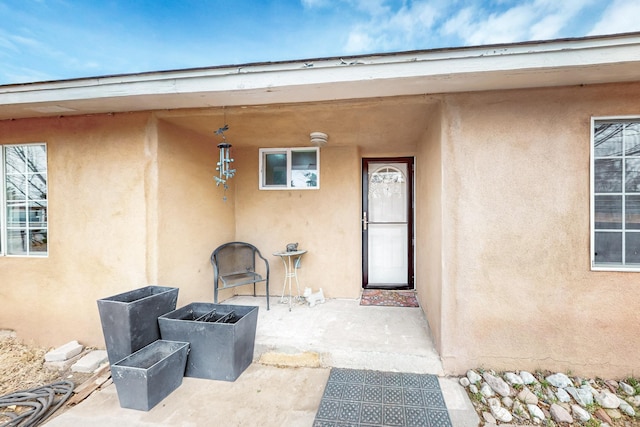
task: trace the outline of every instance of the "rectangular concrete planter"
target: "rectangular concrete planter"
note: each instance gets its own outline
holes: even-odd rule
[[[185,341],[190,343],[190,350],[185,375],[191,377],[229,381],[235,381],[246,368],[252,363],[254,350],[257,323],[258,307],[248,306],[201,303],[196,302],[161,316],[158,320],[162,339],[178,341]],[[232,313],[231,323],[217,323],[220,317]]]
[[[177,342],[158,340],[117,362],[111,366],[111,372],[121,407],[126,408],[147,411],[151,409],[181,385],[185,370],[189,344],[185,342]]]
[[[175,310],[178,296],[178,288],[155,286],[149,286],[101,299],[97,301],[105,343],[110,364],[113,364],[160,338],[159,329],[157,319],[162,314]]]

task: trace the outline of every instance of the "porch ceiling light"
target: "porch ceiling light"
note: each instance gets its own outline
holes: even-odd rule
[[[319,147],[325,146],[328,140],[328,136],[326,133],[320,132],[311,132],[310,135],[310,141],[311,145],[313,145]]]
[[[234,159],[230,157],[230,149],[232,145],[226,142],[226,138],[224,132],[228,130],[229,126],[225,124],[224,127],[219,128],[215,133],[217,135],[221,135],[224,141],[216,146],[219,148],[219,160],[216,169],[219,173],[219,176],[213,176],[216,182],[216,186],[220,186],[222,183],[225,193],[223,200],[227,201],[226,194],[228,187],[227,181],[235,175],[236,170],[230,168],[230,163],[234,162]]]

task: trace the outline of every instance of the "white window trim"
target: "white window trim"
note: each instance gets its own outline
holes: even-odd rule
[[[600,121],[616,121],[635,120],[640,121],[640,116],[632,116],[592,116],[590,123],[590,211],[590,265],[591,271],[629,272],[640,272],[640,266],[628,266],[595,264],[595,185],[595,161],[594,132],[595,122]]]
[[[292,147],[288,148],[263,148],[259,149],[259,190],[283,190],[300,191],[316,190],[320,189],[320,149],[317,147]],[[297,151],[316,151],[317,185],[313,187],[291,187],[292,169],[292,152]],[[265,154],[276,154],[278,153],[282,153],[286,154],[287,162],[286,166],[287,178],[287,185],[264,185],[264,160]]]
[[[50,247],[47,243],[47,253],[27,251],[27,254],[11,254],[7,253],[7,235],[8,237],[7,220],[6,187],[4,155],[5,147],[13,146],[43,145],[46,147],[47,163],[47,170],[46,168],[47,177],[47,240],[50,241],[49,203],[49,155],[48,144],[43,141],[38,142],[12,143],[0,144],[0,190],[3,192],[0,195],[0,220],[0,238],[1,244],[0,253],[0,257],[15,258],[43,259],[49,257],[50,251]]]

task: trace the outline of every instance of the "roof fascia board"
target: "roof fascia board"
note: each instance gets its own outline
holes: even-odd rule
[[[640,32],[599,38],[587,38],[538,42],[529,42],[512,44],[454,48],[356,56],[347,58],[325,58],[269,63],[258,63],[182,70],[164,71],[73,79],[48,82],[5,85],[0,85],[0,93],[28,91],[35,87],[40,90],[59,89],[69,87],[116,84],[163,80],[176,80],[197,77],[210,77],[226,75],[298,70],[306,68],[326,68],[343,67],[349,65],[368,65],[446,60],[465,58],[515,55],[590,50],[600,48],[616,48],[640,45]]]

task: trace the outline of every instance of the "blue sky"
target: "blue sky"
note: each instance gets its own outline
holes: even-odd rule
[[[234,0],[0,0],[0,85],[106,75],[273,61],[308,59],[412,50],[574,37],[640,31],[640,0],[303,0],[282,0],[260,1]]]

